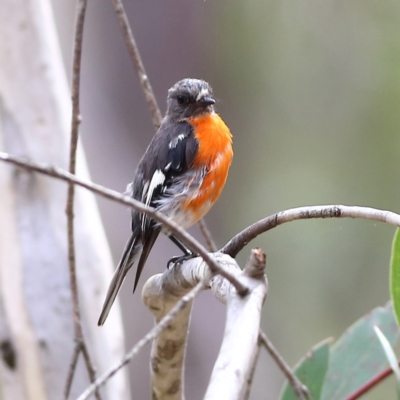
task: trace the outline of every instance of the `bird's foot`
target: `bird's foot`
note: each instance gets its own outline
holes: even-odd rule
[[[175,256],[170,259],[167,264],[167,269],[170,269],[171,265],[174,266],[190,259],[198,257],[198,255],[194,253],[188,253],[190,254],[185,254],[181,256]]]

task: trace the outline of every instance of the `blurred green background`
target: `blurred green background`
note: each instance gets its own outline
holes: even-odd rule
[[[375,1],[256,0],[223,2],[173,0],[165,2],[151,0],[125,1],[144,63],[163,112],[167,89],[183,77],[200,77],[210,82],[219,101],[218,110],[233,131],[235,155],[227,186],[219,202],[206,218],[219,246],[227,242],[235,233],[261,218],[284,209],[305,205],[332,204],[363,205],[396,211],[400,210],[400,180],[398,176],[400,153],[398,133],[400,129],[400,2],[391,0]],[[388,267],[394,227],[365,220],[311,220],[293,222],[277,228],[256,239],[251,246],[261,246],[268,254],[267,271],[270,287],[264,309],[263,328],[292,366],[314,344],[329,336],[338,337],[350,324],[373,308],[388,301]],[[84,47],[82,83],[83,141],[94,181],[122,191],[132,178],[137,164],[153,134],[151,119],[125,47],[110,1],[89,2]],[[220,342],[224,323],[224,307],[217,303],[208,292],[196,302],[189,341],[186,393],[189,400],[202,398]],[[140,295],[131,295],[131,282],[126,283],[122,294],[128,346],[136,342],[152,325],[152,319],[141,304]],[[129,233],[129,213],[121,207],[98,199],[116,263]],[[264,353],[260,359],[251,399],[276,399],[283,381],[282,375]],[[54,0],[53,4],[66,67],[70,71],[74,3],[66,0]],[[131,365],[134,398],[149,398],[147,353]],[[165,238],[155,248],[146,271],[147,276],[163,269],[169,256],[177,253]],[[383,387],[364,398],[370,399],[395,398],[395,383],[389,380]],[[244,265],[250,247],[238,256],[240,265]],[[190,231],[200,237],[197,226]]]

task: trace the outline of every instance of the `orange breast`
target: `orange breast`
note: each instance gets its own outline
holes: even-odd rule
[[[198,141],[199,145],[198,153],[194,161],[194,168],[207,168],[208,172],[204,178],[202,183],[195,193],[195,195],[184,204],[184,208],[194,214],[196,221],[203,217],[209,210],[218,198],[223,190],[227,177],[233,154],[232,145],[232,136],[229,129],[218,114],[212,113],[192,119],[189,121],[194,128],[195,135]]]

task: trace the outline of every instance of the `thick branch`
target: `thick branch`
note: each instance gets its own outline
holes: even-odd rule
[[[145,213],[155,220],[167,227],[169,231],[177,237],[190,249],[202,257],[209,267],[213,274],[219,274],[228,280],[236,289],[240,295],[246,295],[249,289],[241,283],[236,277],[231,275],[218,265],[203,246],[195,239],[177,224],[163,214],[150,207],[145,206],[144,204],[134,199],[102,186],[79,178],[72,174],[57,167],[31,162],[8,154],[0,151],[0,160],[13,164],[26,169],[44,174],[85,188],[104,197],[133,208],[140,212]]]
[[[252,240],[261,234],[284,223],[302,219],[325,218],[359,218],[373,220],[388,223],[400,227],[400,215],[393,212],[366,207],[337,205],[328,205],[324,206],[308,206],[291,209],[279,212],[263,219],[249,226],[233,237],[220,251],[234,257]]]
[[[171,323],[153,342],[151,354],[151,374],[153,398],[168,400],[178,400],[182,398],[184,377],[184,361],[191,307],[186,307]],[[200,282],[204,282],[204,288],[209,287],[212,275],[204,262],[201,258],[195,258],[166,270],[161,274],[154,275],[144,285],[142,293],[143,301],[153,314],[157,323],[172,309],[182,296],[186,294]],[[237,275],[242,272],[235,260],[224,254],[216,253],[211,255],[221,265],[233,275]],[[212,280],[212,289],[218,293],[226,280],[220,276],[215,276]]]
[[[186,295],[180,299],[180,300],[166,316],[142,339],[129,351],[120,363],[101,376],[82,393],[77,400],[86,400],[92,393],[103,385],[117,372],[124,366],[129,363],[134,356],[148,343],[160,334],[163,330],[167,329],[175,317],[187,306],[192,302],[196,295],[204,289],[204,282],[202,281]]]
[[[188,328],[192,305],[192,300],[171,322],[152,342],[151,357],[151,377],[152,399],[179,400],[183,398],[184,386],[184,362]],[[143,302],[154,315],[156,324],[169,313],[174,306],[179,302],[180,298],[186,294],[200,283],[201,279],[192,278],[195,274],[189,274],[200,264],[199,259],[192,259],[171,269],[167,269],[163,274],[154,275],[145,283],[142,293]]]
[[[262,306],[267,292],[267,282],[264,276],[256,278],[249,274],[250,270],[258,270],[259,265],[250,265],[254,263],[261,265],[264,259],[263,267],[265,268],[265,255],[258,249],[253,249],[251,254],[249,263],[245,269],[240,275],[240,279],[251,289],[247,296],[238,296],[236,292],[231,290],[227,298],[227,317],[223,341],[204,399],[207,400],[230,400],[239,399],[245,387],[252,365],[258,341],[258,333],[260,325],[261,313]]]

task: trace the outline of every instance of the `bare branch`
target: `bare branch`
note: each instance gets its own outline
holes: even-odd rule
[[[195,258],[187,261],[163,272],[149,278],[143,287],[142,294],[143,301],[154,316],[157,324],[175,305],[181,297],[185,295],[201,281],[205,282],[213,291],[217,298],[226,297],[220,293],[231,292],[235,289],[225,279],[218,275],[213,277],[204,261],[200,258]],[[151,353],[151,378],[153,398],[161,399],[178,400],[182,398],[184,377],[184,361],[191,308],[188,306],[170,323],[168,329],[159,334],[153,341]],[[211,255],[233,275],[243,274],[241,270],[234,259],[227,255],[218,252]]]
[[[291,209],[279,212],[263,219],[249,226],[233,237],[220,251],[234,257],[252,240],[261,234],[284,223],[302,219],[325,218],[359,218],[385,222],[398,227],[400,226],[400,215],[390,211],[376,209],[372,208],[355,206],[335,205],[328,205],[324,206],[308,206]]]
[[[68,374],[64,393],[66,399],[68,399],[79,355],[82,350],[91,383],[95,380],[95,372],[92,361],[88,352],[82,329],[80,313],[76,270],[74,234],[74,203],[75,185],[69,181],[68,188],[66,211],[67,219],[68,255],[70,281],[70,285],[72,300],[74,326],[75,348],[72,356],[72,360]],[[86,14],[87,0],[78,0],[77,9],[73,56],[72,87],[72,114],[69,165],[69,172],[75,175],[76,165],[76,152],[78,143],[79,131],[79,127],[81,120],[79,99],[80,101],[80,84],[81,62],[84,23]],[[96,399],[101,400],[100,392],[96,392]]]
[[[245,387],[252,365],[253,359],[257,346],[261,315],[262,306],[267,292],[267,281],[264,276],[257,278],[248,275],[246,269],[237,276],[250,288],[249,294],[244,297],[240,296],[232,289],[227,298],[227,315],[223,341],[210,380],[204,399],[209,400],[219,399],[220,400],[230,400],[239,399]],[[252,249],[249,263],[263,258],[265,263],[265,257],[260,258],[255,253],[259,253],[259,249]]]
[[[113,2],[116,14],[122,29],[126,44],[133,63],[136,70],[149,108],[151,113],[154,127],[157,130],[161,124],[162,118],[161,113],[159,108],[153,91],[142,61],[138,48],[131,29],[123,4],[121,0],[113,0]]]
[[[206,282],[201,281],[199,284],[186,295],[182,297],[179,301],[165,317],[156,325],[150,330],[148,334],[137,343],[126,355],[120,363],[101,376],[82,393],[77,400],[86,400],[94,391],[99,389],[103,385],[117,372],[124,366],[131,361],[131,360],[144,346],[155,338],[161,332],[168,327],[177,314],[192,302],[196,295],[204,289]]]
[[[72,96],[72,111],[71,134],[70,145],[69,172],[75,175],[76,163],[76,151],[77,147],[79,126],[81,119],[79,105],[80,72],[83,32],[84,23],[87,0],[78,0],[77,11],[73,57]],[[80,339],[82,333],[77,284],[75,261],[74,234],[74,227],[73,223],[74,215],[74,185],[71,181],[68,185],[67,203],[66,207],[67,221],[68,249],[68,255],[70,279],[70,284],[72,297],[74,320],[75,339]]]
[[[310,394],[307,388],[297,377],[282,357],[264,332],[260,331],[259,335],[259,339],[274,360],[285,376],[289,382],[299,400],[311,400]]]
[[[244,394],[243,400],[249,400],[250,396],[251,389],[254,378],[256,368],[261,349],[261,344],[260,339],[257,344],[257,346],[252,363],[252,364],[249,377],[247,379],[247,383],[245,395]]]
[[[77,364],[80,351],[80,347],[79,347],[75,345],[73,352],[72,360],[71,360],[69,369],[68,371],[67,378],[64,391],[64,399],[68,399],[70,392],[72,384],[74,373],[76,369]]]
[[[206,242],[207,247],[210,252],[215,252],[217,251],[217,247],[209,230],[206,223],[205,223],[204,219],[199,219],[198,224],[199,228]]]
[[[228,280],[235,288],[239,294],[243,296],[248,293],[248,288],[241,283],[236,277],[230,274],[218,264],[201,244],[171,219],[167,217],[153,208],[145,206],[144,204],[128,196],[123,195],[117,192],[94,183],[78,178],[74,175],[60,168],[53,166],[31,162],[8,154],[0,151],[0,160],[13,164],[26,169],[44,174],[80,186],[104,197],[133,208],[140,212],[145,213],[155,220],[166,226],[170,232],[179,238],[188,248],[202,257],[209,267],[213,274],[219,274]]]

